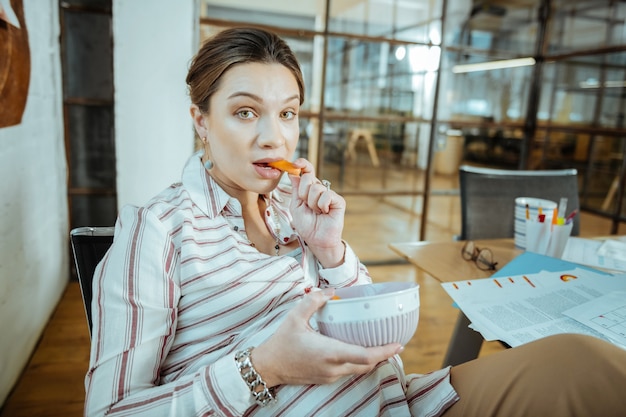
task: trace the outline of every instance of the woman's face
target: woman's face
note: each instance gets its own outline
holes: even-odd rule
[[[298,117],[300,98],[297,80],[287,68],[279,64],[250,63],[236,65],[223,74],[219,88],[210,98],[208,114],[202,115],[192,105],[192,113],[199,135],[207,138],[211,161],[215,164],[210,172],[214,179],[231,194],[248,191],[261,194],[267,193],[275,188],[282,173],[275,169],[267,167],[267,162],[283,159],[292,159],[299,136],[299,124]]]

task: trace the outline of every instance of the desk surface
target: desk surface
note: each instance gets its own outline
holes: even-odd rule
[[[467,261],[462,258],[461,251],[465,241],[455,241],[433,242],[424,241],[419,242],[393,243],[389,245],[392,250],[440,282],[448,282],[471,279],[484,278],[492,275],[494,271],[484,271],[478,268],[473,261]],[[479,333],[469,329],[470,322],[465,315],[461,313],[458,320],[443,362],[443,366],[460,364],[478,357],[482,343],[482,337]],[[513,239],[491,239],[474,241],[478,248],[490,248],[494,256],[494,261],[498,262],[498,270],[524,251],[515,248]],[[595,239],[604,239],[600,236]]]
[[[467,261],[462,258],[461,251],[465,241],[430,242],[422,241],[419,242],[393,243],[388,246],[399,255],[436,279],[442,282],[448,282],[469,279],[484,278],[491,275],[496,271],[485,271],[478,268],[473,261]],[[476,245],[480,248],[488,248],[492,251],[498,270],[505,265],[523,251],[514,247],[514,239],[489,239],[487,240],[477,240]]]
[[[460,254],[465,241],[449,241],[437,242],[421,241],[417,242],[390,243],[389,247],[395,252],[440,282],[450,282],[469,279],[485,278],[490,276],[496,271],[480,270],[473,261],[465,261]],[[488,239],[475,241],[477,248],[488,248],[492,251],[498,270],[524,251],[515,247],[513,238],[505,239]],[[599,240],[614,239],[626,242],[626,235],[593,236],[589,238]]]

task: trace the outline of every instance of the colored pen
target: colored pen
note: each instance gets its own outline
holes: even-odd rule
[[[556,207],[553,212],[552,223],[552,225],[554,225],[558,224],[558,220],[559,216],[558,215],[558,211]]]
[[[539,205],[538,208],[538,214],[541,215],[543,214],[543,211],[541,205]]]
[[[566,197],[562,197],[560,200],[558,207],[558,217],[560,218],[564,218],[565,216],[568,199]]]
[[[577,209],[574,209],[567,217],[565,220],[565,224],[568,224],[572,222],[574,218],[578,211]]]
[[[525,207],[526,209],[526,219],[529,220],[530,218],[529,204],[527,203]]]

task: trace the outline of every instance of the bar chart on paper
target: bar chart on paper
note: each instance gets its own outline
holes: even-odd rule
[[[471,328],[481,333],[485,340],[501,340],[513,347],[553,334],[564,333],[573,333],[584,334],[607,340],[626,349],[626,274],[615,275],[579,268],[554,271],[542,271],[534,274],[510,275],[472,280],[441,283],[443,287],[471,322]]]

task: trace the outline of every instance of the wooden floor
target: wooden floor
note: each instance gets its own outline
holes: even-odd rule
[[[415,213],[416,202],[414,197],[388,198],[348,197],[348,209],[344,236],[352,245],[357,253],[369,266],[370,273],[375,281],[416,281],[421,285],[420,292],[421,301],[420,320],[416,335],[408,345],[402,355],[407,373],[423,373],[440,368],[458,310],[452,307],[450,298],[434,279],[417,271],[412,265],[392,262],[400,260],[387,247],[390,242],[417,240],[419,228],[419,213]],[[27,367],[0,412],[0,417],[52,416],[67,417],[82,416],[84,393],[83,379],[88,366],[89,348],[89,339],[79,287],[76,282],[70,282],[60,302],[50,320]],[[458,196],[433,197],[431,201],[427,240],[450,240],[459,230],[459,209]],[[583,213],[581,221],[581,236],[609,234],[610,224],[607,220]],[[484,343],[481,355],[486,355],[503,349],[499,343]],[[626,229],[623,224],[620,233],[625,235]]]

